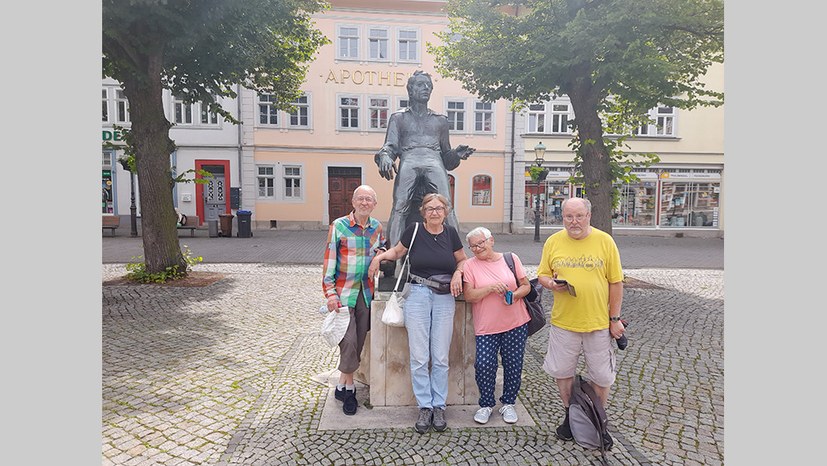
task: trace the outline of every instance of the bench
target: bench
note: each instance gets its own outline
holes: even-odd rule
[[[103,215],[102,218],[102,227],[104,230],[109,229],[113,237],[116,236],[115,233],[116,229],[120,226],[120,216],[114,215]]]
[[[176,227],[179,230],[190,230],[191,237],[194,237],[195,235],[194,233],[197,227],[194,225],[180,225]]]

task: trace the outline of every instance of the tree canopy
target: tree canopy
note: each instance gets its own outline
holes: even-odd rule
[[[102,75],[119,81],[129,102],[131,125],[129,143],[135,158],[140,192],[144,253],[148,272],[157,274],[175,266],[185,273],[186,264],[178,242],[172,192],[173,181],[169,158],[176,145],[169,137],[170,122],[166,120],[162,103],[163,90],[167,89],[186,102],[202,102],[229,121],[238,123],[231,113],[220,106],[219,96],[236,97],[236,85],[273,95],[279,108],[287,108],[298,95],[309,65],[316,52],[328,40],[314,26],[311,15],[328,7],[324,0],[249,0],[239,1],[217,0],[103,0]]]
[[[449,0],[447,8],[450,20],[449,29],[440,35],[443,45],[429,47],[436,57],[438,71],[463,83],[464,88],[491,102],[501,98],[517,102],[538,102],[562,95],[570,97],[575,117],[570,123],[574,131],[575,159],[584,179],[587,194],[593,205],[593,225],[611,234],[611,191],[618,174],[611,161],[617,154],[616,143],[605,137],[609,114],[615,116],[613,124],[626,122],[611,129],[613,134],[625,134],[617,129],[623,126],[627,134],[644,119],[647,111],[660,104],[684,109],[723,105],[723,93],[706,87],[703,78],[712,63],[723,63],[723,3],[719,0],[533,0],[522,1],[471,0]]]

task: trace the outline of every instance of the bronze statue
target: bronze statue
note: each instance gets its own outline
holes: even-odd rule
[[[409,101],[406,110],[393,113],[389,120],[384,145],[375,155],[375,161],[383,178],[393,180],[395,174],[392,208],[388,222],[388,236],[390,248],[397,244],[404,229],[410,223],[421,220],[418,210],[423,195],[434,192],[439,193],[451,200],[448,171],[457,168],[462,160],[466,159],[476,150],[463,144],[452,150],[449,141],[449,124],[446,116],[435,113],[427,107],[433,88],[432,76],[418,69],[408,80],[407,87]],[[445,221],[459,231],[459,225],[453,208]],[[383,268],[385,275],[389,275],[387,268]],[[398,167],[393,163],[398,159]]]

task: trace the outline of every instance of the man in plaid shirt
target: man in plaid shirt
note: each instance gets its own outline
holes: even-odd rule
[[[370,308],[374,287],[373,278],[368,276],[368,269],[374,255],[385,250],[386,241],[381,222],[369,216],[377,204],[376,191],[368,185],[361,185],[354,190],[352,201],[354,210],[349,214],[332,222],[329,231],[327,247],[325,251],[323,275],[323,290],[327,300],[328,312],[339,312],[339,307],[348,307],[350,315],[350,324],[339,346],[340,352],[340,362],[338,368],[341,374],[335,392],[336,399],[343,402],[343,412],[347,415],[356,414],[357,404],[353,375],[360,363],[360,357],[367,333],[370,329]]]

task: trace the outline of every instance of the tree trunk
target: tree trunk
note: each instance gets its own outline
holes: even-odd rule
[[[124,79],[124,92],[128,98],[132,120],[131,130],[136,162],[141,211],[142,236],[146,271],[153,274],[163,272],[170,267],[177,266],[180,273],[187,273],[187,264],[182,254],[177,235],[176,218],[172,196],[173,181],[170,164],[170,156],[175,146],[169,135],[170,124],[164,116],[160,67],[160,56],[155,60],[149,58],[145,76]]]
[[[610,160],[607,149],[603,142],[603,130],[599,116],[595,109],[599,107],[595,103],[598,98],[590,93],[592,89],[590,83],[569,93],[575,115],[580,146],[586,196],[592,204],[592,212],[591,225],[611,235],[612,231],[611,216],[612,212],[611,195],[613,187],[610,166]]]

